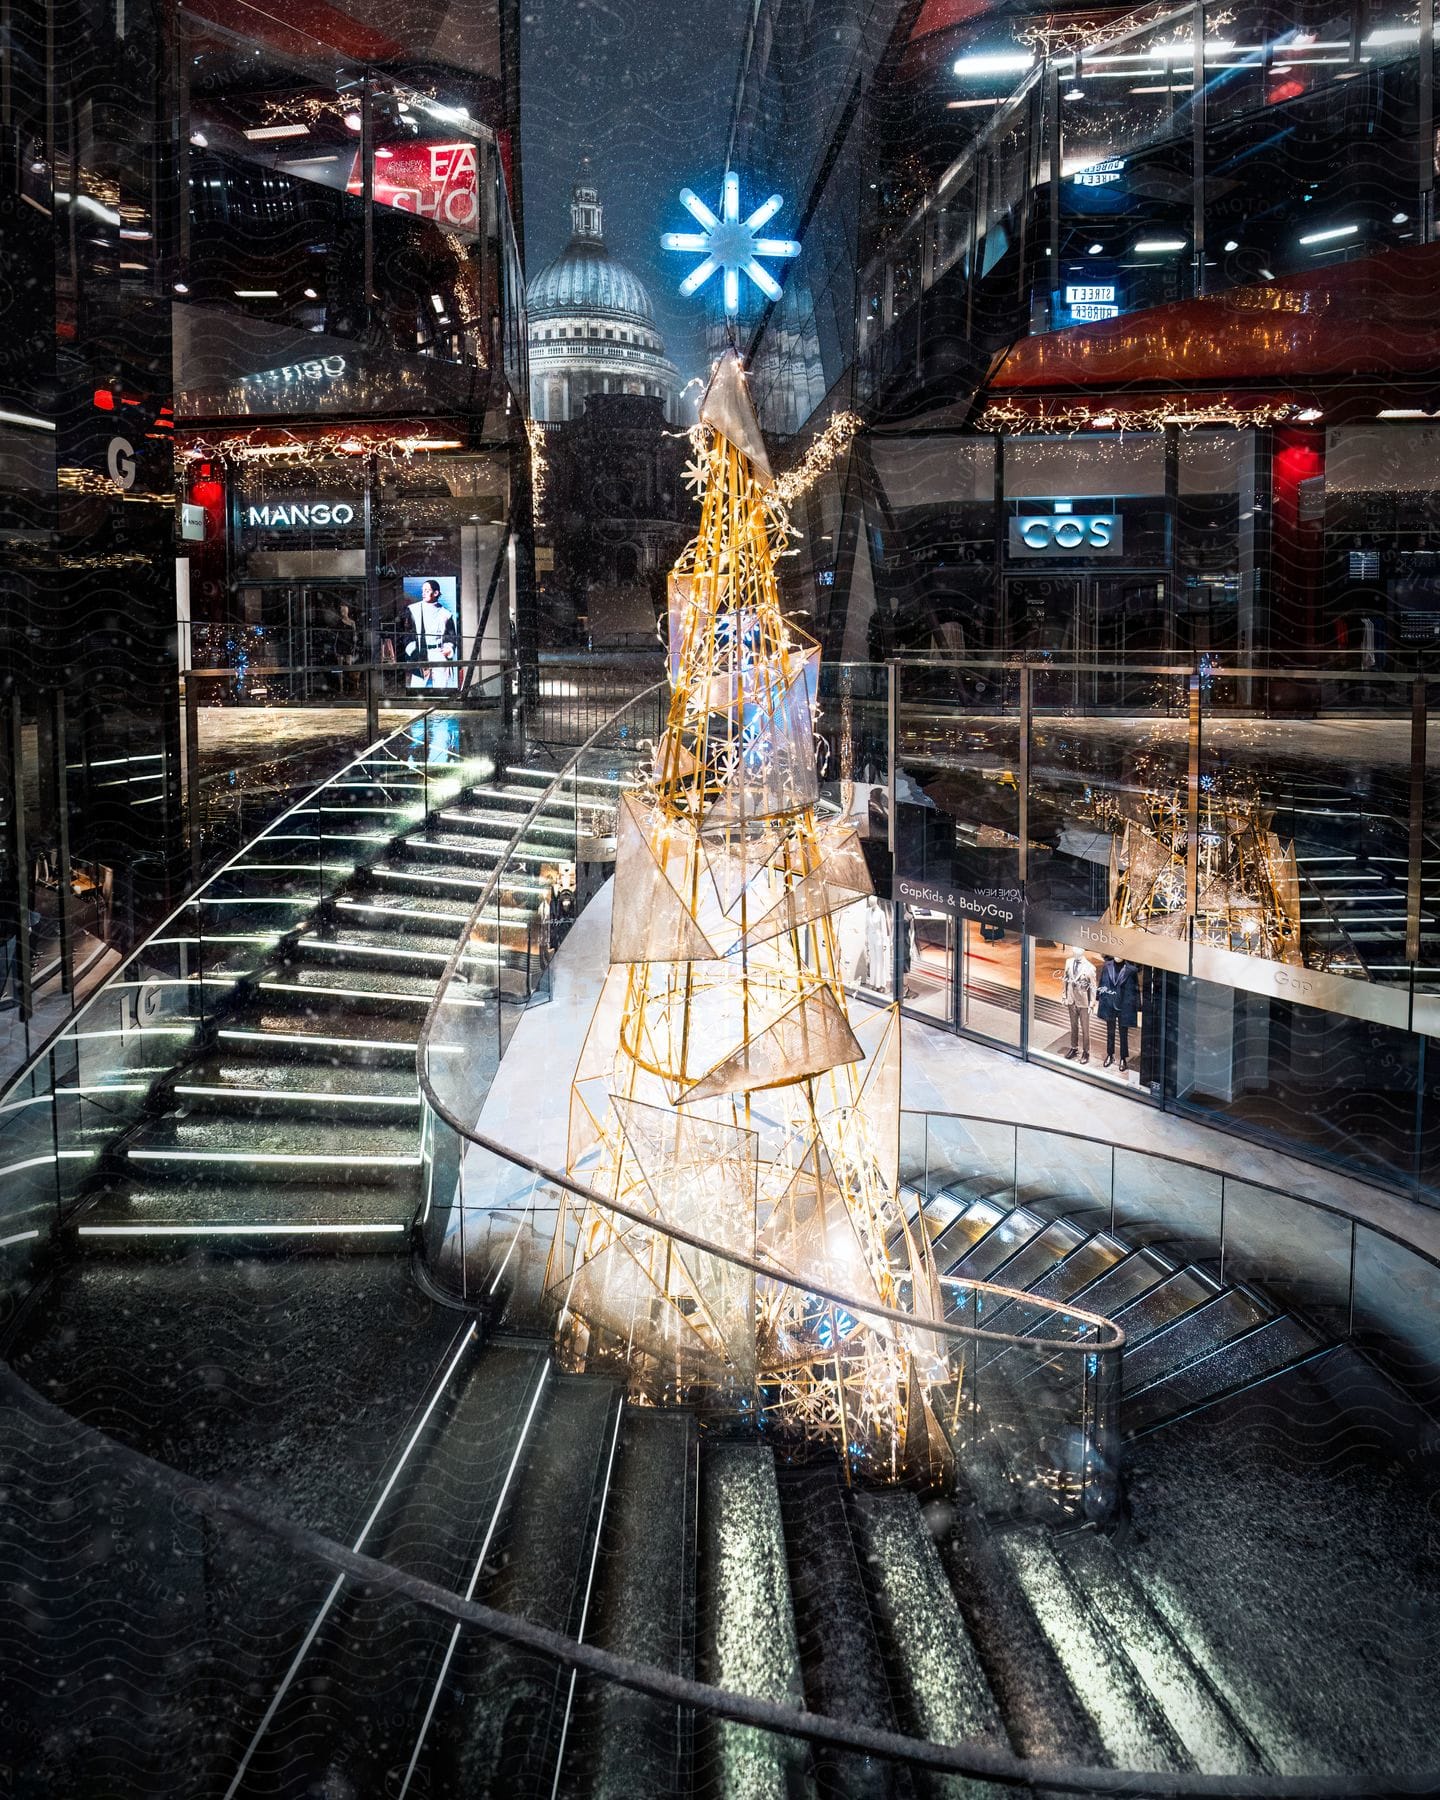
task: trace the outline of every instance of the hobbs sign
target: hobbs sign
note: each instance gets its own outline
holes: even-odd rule
[[[349,526],[355,520],[355,508],[347,502],[312,501],[277,504],[247,505],[246,524],[250,527],[279,528],[320,528]]]
[[[1009,522],[1009,552],[1012,557],[1108,556],[1121,554],[1123,550],[1123,521],[1118,515],[1067,515],[1012,517]]]

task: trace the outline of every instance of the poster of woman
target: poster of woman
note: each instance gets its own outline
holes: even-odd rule
[[[401,649],[401,660],[407,667],[408,688],[453,689],[459,685],[457,611],[457,582],[455,577],[406,577],[403,583],[404,598],[398,635]]]

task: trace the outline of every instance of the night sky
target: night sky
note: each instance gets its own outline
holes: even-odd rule
[[[737,65],[749,8],[747,0],[704,0],[700,6],[677,5],[676,0],[532,0],[522,11],[522,144],[527,277],[532,278],[562,249],[570,234],[569,201],[580,150],[589,150],[603,206],[606,247],[637,274],[651,294],[668,352],[686,378],[702,372],[698,333],[705,297],[682,301],[675,289],[696,259],[660,250],[659,235],[665,229],[694,229],[676,196],[687,184],[714,205],[723,168]]]

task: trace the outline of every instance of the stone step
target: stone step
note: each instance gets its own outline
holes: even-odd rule
[[[476,1586],[477,1597],[500,1610],[574,1638],[587,1624],[592,1580],[616,1456],[621,1418],[621,1390],[614,1381],[592,1376],[562,1376],[552,1380],[507,1512]],[[504,1646],[473,1632],[461,1632],[436,1712],[435,1735],[426,1757],[432,1793],[464,1793],[468,1800],[507,1800],[513,1796],[552,1793],[566,1740],[575,1685],[569,1673],[551,1659]]]
[[[835,1461],[779,1472],[779,1493],[796,1630],[808,1707],[813,1712],[894,1732],[897,1727],[882,1646],[853,1539],[841,1469]],[[813,1751],[821,1792],[847,1800],[907,1800],[914,1792],[908,1777],[871,1759],[820,1748]]]
[[[1126,1333],[1126,1359],[1149,1338],[1214,1299],[1220,1291],[1218,1284],[1193,1266],[1176,1270],[1142,1296],[1118,1311],[1105,1310]]]
[[[1230,1342],[1274,1316],[1272,1310],[1242,1289],[1228,1289],[1205,1301],[1175,1322],[1126,1347],[1124,1385],[1127,1393],[1137,1393]]]
[[[852,1504],[859,1542],[888,1657],[896,1706],[903,1729],[936,1742],[953,1745],[978,1743],[1002,1750],[1011,1747],[1000,1711],[942,1565],[929,1522],[914,1493],[857,1493]],[[920,1795],[968,1800],[983,1788],[965,1777],[916,1775],[916,1788]]]
[[[701,1680],[800,1709],[804,1695],[773,1454],[767,1446],[722,1441],[707,1446],[701,1460],[699,1624],[699,1672]],[[808,1750],[800,1743],[727,1721],[709,1720],[700,1728],[696,1788],[723,1800],[775,1795],[776,1800],[801,1800],[816,1793]]]
[[[305,1118],[199,1116],[191,1118],[172,1115],[141,1124],[126,1140],[121,1152],[124,1162],[146,1181],[184,1183],[191,1180],[275,1186],[314,1182],[337,1188],[350,1181],[412,1183],[421,1165],[418,1120],[372,1122],[359,1132],[353,1124]]]
[[[216,1043],[228,1057],[273,1062],[283,1059],[344,1066],[405,1064],[413,1071],[422,1017],[417,1013],[394,1019],[383,1015],[349,1016],[337,1009],[311,1020],[279,1004],[251,1003],[224,1020],[216,1029]]]
[[[598,1647],[689,1678],[695,1671],[695,1575],[698,1438],[693,1415],[685,1411],[626,1405],[622,1416],[618,1458],[606,1513],[597,1578],[585,1636]],[[629,1800],[638,1794],[668,1800],[689,1796],[694,1722],[687,1713],[655,1698],[608,1683],[582,1682],[561,1766],[559,1793],[585,1792],[594,1800]]]
[[[975,1507],[953,1507],[943,1501],[940,1506],[954,1517],[952,1527],[938,1532],[939,1554],[1017,1754],[1040,1760],[1107,1766],[1108,1760],[1088,1716],[1074,1695],[1053,1645],[1040,1629],[1002,1553],[998,1536]]]
[[[1126,1390],[1121,1412],[1127,1435],[1149,1430],[1194,1409],[1240,1391],[1318,1353],[1323,1342],[1295,1318],[1282,1314],[1156,1381],[1138,1393]]]
[[[1151,1604],[1108,1542],[1095,1532],[1087,1530],[1059,1536],[1053,1541],[1060,1560],[1110,1642],[1120,1646],[1194,1768],[1206,1774],[1244,1775],[1269,1772],[1259,1752],[1211,1683]]]
[[[362,1130],[375,1120],[401,1121],[419,1117],[420,1099],[413,1069],[340,1064],[318,1069],[308,1065],[239,1059],[217,1051],[180,1068],[166,1086],[178,1110],[189,1114],[223,1111],[232,1115],[262,1114],[291,1119],[308,1115],[350,1122]]]
[[[415,1190],[393,1182],[350,1182],[332,1187],[311,1183],[152,1180],[153,1168],[138,1164],[135,1179],[113,1181],[94,1195],[69,1228],[75,1244],[82,1252],[136,1255],[191,1249],[246,1251],[400,1252],[406,1245],[416,1205]]]
[[[301,1642],[286,1647],[256,1698],[260,1713],[233,1790],[237,1795],[289,1798],[328,1792],[371,1794],[395,1791],[414,1754],[457,1627],[442,1615],[349,1583],[338,1581]],[[439,1404],[360,1546],[368,1553],[457,1593],[464,1593],[500,1528],[551,1371],[546,1348],[488,1344],[451,1372]]]
[[[1079,1709],[1084,1713],[1111,1766],[1157,1772],[1186,1772],[1194,1767],[1181,1742],[1119,1643],[1092,1611],[1056,1550],[1054,1536],[1041,1527],[1009,1530],[1000,1539],[1002,1557],[1066,1677]]]

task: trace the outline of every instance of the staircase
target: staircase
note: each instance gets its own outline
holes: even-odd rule
[[[296,815],[204,896],[210,927],[194,953],[218,994],[182,1061],[157,1070],[142,1115],[108,1142],[67,1231],[70,1253],[22,1312],[3,1349],[18,1372],[70,1414],[201,1480],[239,1481],[339,1541],[463,1596],[663,1671],[882,1730],[1029,1757],[1166,1774],[1401,1769],[1435,1762],[1426,1618],[1403,1610],[1429,1549],[1413,1471],[1396,1448],[1424,1435],[1394,1390],[1354,1353],[1174,1243],[1116,1230],[1089,1202],[955,1182],[909,1201],[965,1316],[981,1279],[1106,1315],[1123,1326],[1133,1512],[1113,1535],[1022,1522],[995,1505],[996,1460],[1035,1456],[1023,1404],[1045,1361],[1003,1344],[977,1344],[969,1373],[982,1396],[1008,1391],[1016,1424],[943,1495],[848,1487],[838,1462],[785,1467],[763,1433],[704,1431],[689,1410],[632,1406],[608,1376],[558,1374],[547,1341],[439,1305],[412,1282],[404,1256],[421,1178],[417,1030],[461,924],[543,779],[516,769],[423,808],[424,786],[395,766],[358,774],[336,819]],[[26,1569],[27,1632],[0,1650],[0,1675],[35,1707],[52,1792],[302,1797],[330,1793],[502,1800],[978,1800],[988,1784],[761,1732],[565,1668],[264,1542],[176,1519],[156,1534],[172,1606],[159,1673],[129,1562],[107,1557],[92,1515],[54,1509],[55,1458],[0,1419],[0,1470],[20,1496],[0,1512],[0,1574]],[[538,923],[564,821],[560,808],[539,814],[469,955],[510,994],[531,991]],[[115,1670],[168,1698],[161,1785],[150,1745],[103,1684]],[[32,1620],[63,1643],[64,1679],[37,1701]],[[1027,1334],[1025,1302],[994,1297],[978,1313],[986,1330]],[[49,1530],[65,1540],[53,1592],[34,1547]],[[190,1711],[170,1697],[171,1663],[197,1673]],[[1355,1643],[1362,1598],[1385,1626]],[[71,1543],[86,1545],[85,1582],[75,1583]]]
[[[990,1282],[1107,1317],[1124,1329],[1122,1429],[1131,1437],[1279,1372],[1320,1352],[1329,1342],[1251,1285],[1226,1282],[1209,1262],[1191,1260],[1185,1248],[1162,1240],[1139,1242],[1109,1228],[1108,1209],[1091,1210],[1063,1194],[1017,1202],[1012,1192],[976,1193],[979,1183],[952,1183],[927,1198],[910,1189],[911,1224],[928,1235],[937,1268],[946,1280],[947,1316],[993,1331],[1042,1336],[1054,1327],[1021,1315],[1020,1303],[983,1295],[973,1310],[966,1280]],[[977,1380],[1013,1370],[1016,1351],[982,1346],[977,1353]],[[1017,1374],[1021,1387],[1033,1372],[1027,1362]]]
[[[422,775],[390,763],[323,790],[324,805],[300,809],[203,893],[193,957],[219,992],[184,1060],[155,1074],[139,1120],[103,1147],[94,1177],[68,1229],[86,1253],[198,1239],[256,1248],[398,1250],[404,1246],[418,1200],[422,1157],[416,1054],[422,1023],[471,909],[544,786],[544,772],[511,768],[424,811]],[[472,932],[462,963],[475,997],[452,999],[457,1054],[464,1050],[467,1008],[483,1011],[495,991],[521,1001],[535,989],[548,954],[544,913],[557,860],[574,852],[574,819],[548,803],[527,828],[483,921]]]

